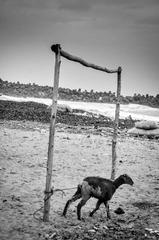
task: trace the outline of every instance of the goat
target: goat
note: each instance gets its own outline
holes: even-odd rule
[[[125,184],[133,185],[133,180],[126,174],[122,174],[124,175],[121,175],[113,181],[111,180],[99,177],[87,177],[83,180],[82,184],[77,185],[77,190],[73,196],[72,197],[72,198],[67,201],[63,211],[63,216],[67,216],[66,215],[68,208],[72,202],[74,202],[79,199],[82,198],[82,199],[77,206],[77,216],[78,220],[81,220],[81,209],[91,197],[97,198],[98,200],[96,204],[96,206],[94,210],[90,212],[90,216],[92,217],[93,215],[99,208],[102,203],[105,205],[107,214],[107,218],[111,218],[110,215],[108,202],[112,197],[116,190],[120,185]]]

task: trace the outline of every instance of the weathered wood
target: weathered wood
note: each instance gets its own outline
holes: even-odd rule
[[[121,84],[121,72],[122,70],[120,66],[117,70],[110,70],[106,68],[90,63],[89,63],[82,59],[78,57],[72,55],[62,50],[59,44],[57,44],[51,46],[52,51],[56,53],[55,54],[63,57],[67,59],[72,61],[77,62],[86,67],[88,67],[101,71],[108,73],[117,73],[117,98],[115,115],[114,128],[112,143],[112,164],[111,179],[114,180],[116,172],[116,157],[117,159],[116,148],[117,139],[118,129],[119,116],[120,108],[120,102]],[[49,166],[48,167],[49,169]]]
[[[56,44],[55,61],[54,80],[53,94],[52,105],[50,124],[49,138],[48,151],[47,167],[46,182],[45,193],[44,204],[44,208],[43,221],[49,221],[50,203],[50,199],[51,185],[52,175],[53,161],[54,143],[55,129],[55,125],[57,109],[58,90],[59,82],[60,62],[61,64],[60,55],[60,45]]]
[[[115,114],[114,129],[112,143],[112,164],[111,179],[113,180],[115,179],[116,171],[116,160],[117,156],[116,151],[117,138],[118,130],[119,117],[120,107],[120,102],[121,86],[121,71],[122,71],[121,67],[118,68],[117,77],[117,96],[116,109]]]
[[[61,49],[60,48],[60,52],[61,56],[67,59],[72,61],[77,62],[86,67],[88,67],[101,71],[108,73],[117,73],[118,71],[118,69],[112,70],[110,70],[106,68],[90,63],[89,63],[82,59],[76,56],[74,56],[66,52]],[[56,50],[56,45],[52,45],[51,49],[55,52]]]

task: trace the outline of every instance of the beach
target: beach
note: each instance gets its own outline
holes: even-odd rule
[[[159,164],[158,159],[159,145],[157,139],[137,138],[129,136],[125,130],[121,131],[118,137],[117,152],[117,176],[124,173],[130,175],[134,182],[134,186],[123,185],[117,191],[110,202],[111,220],[107,220],[104,205],[100,207],[98,211],[93,217],[89,217],[89,213],[94,207],[96,203],[96,199],[91,199],[82,209],[82,216],[85,221],[77,221],[76,210],[77,202],[71,205],[68,211],[67,218],[62,217],[62,213],[65,203],[75,193],[77,184],[81,183],[82,179],[87,176],[98,176],[110,178],[111,170],[111,152],[112,128],[105,128],[103,127],[96,129],[90,126],[70,126],[63,124],[57,124],[56,128],[52,180],[52,185],[55,189],[69,189],[64,191],[65,195],[60,191],[55,191],[51,199],[50,222],[45,224],[41,219],[43,215],[43,203],[46,175],[46,167],[48,146],[49,128],[49,124],[45,123],[26,121],[10,121],[2,120],[0,124],[1,153],[0,158],[1,190],[1,196],[0,239],[87,239],[158,239],[159,223],[158,219],[159,211],[158,199],[159,181]],[[113,212],[120,206],[126,213],[122,215],[118,215]]]
[[[159,58],[159,1],[155,0],[113,1],[56,0],[52,1],[0,0],[0,47],[1,51],[0,62],[0,211],[0,240],[159,240],[159,82],[158,78]]]

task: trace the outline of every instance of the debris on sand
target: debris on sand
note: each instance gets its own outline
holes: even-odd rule
[[[135,123],[135,127],[132,127],[134,128],[128,130],[128,134],[135,136],[145,136],[149,138],[158,138],[159,136],[159,126],[156,122],[152,121],[140,121]]]
[[[153,130],[159,128],[159,125],[154,121],[138,121],[135,123],[135,127],[138,129],[149,130]]]
[[[126,212],[120,207],[119,207],[114,211],[115,213],[121,215],[119,214],[124,214]]]

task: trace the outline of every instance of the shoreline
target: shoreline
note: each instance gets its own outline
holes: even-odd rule
[[[31,102],[16,102],[12,101],[0,100],[0,119],[3,120],[18,120],[35,121],[39,122],[48,123],[50,122],[51,111],[52,110],[45,105],[46,104]],[[75,109],[77,110],[73,110],[73,112],[69,112],[57,111],[57,115],[56,122],[57,123],[65,124],[75,126],[92,126],[95,128],[104,127],[108,127],[113,128],[114,124],[114,120],[108,117],[106,117],[102,115],[98,115],[82,110]],[[131,118],[127,118],[125,119],[120,119],[119,122],[119,129],[128,129],[134,127],[134,125],[136,121]]]

